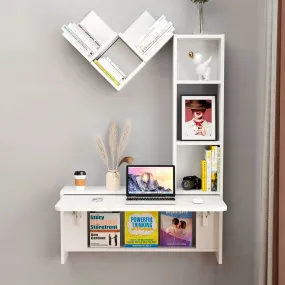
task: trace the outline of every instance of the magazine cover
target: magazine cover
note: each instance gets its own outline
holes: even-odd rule
[[[120,213],[109,213],[89,212],[88,218],[89,224],[89,247],[120,247]]]
[[[192,247],[192,212],[161,212],[160,223],[160,246],[179,247]]]
[[[158,247],[158,212],[125,212],[125,247]]]

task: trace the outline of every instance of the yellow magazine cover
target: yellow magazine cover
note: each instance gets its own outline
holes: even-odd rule
[[[159,216],[158,212],[125,212],[125,247],[158,247],[158,240],[159,232],[158,234],[159,220],[158,222]]]

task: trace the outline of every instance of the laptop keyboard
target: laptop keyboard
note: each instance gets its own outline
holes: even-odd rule
[[[129,201],[175,201],[175,197],[127,197],[126,200]]]

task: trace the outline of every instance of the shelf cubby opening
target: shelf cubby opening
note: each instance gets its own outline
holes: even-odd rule
[[[222,35],[215,36],[215,35],[210,36],[206,35],[201,36],[186,36],[188,37],[178,36],[177,39],[177,81],[190,81],[196,82],[198,81],[198,77],[196,73],[196,66],[193,61],[189,56],[189,52],[193,52],[194,56],[198,53],[202,54],[203,58],[203,62],[209,59],[211,55],[212,59],[210,64],[211,70],[211,74],[209,82],[214,82],[218,83],[222,82],[223,78],[223,70],[221,67],[221,58],[223,58],[223,41],[224,39]]]
[[[138,72],[145,64],[133,51],[125,42],[118,38],[102,55],[98,56],[95,60],[91,62],[92,65],[114,88],[119,91],[124,85],[128,83],[130,79],[134,77]],[[102,71],[95,62],[101,58],[109,58],[125,75],[125,79],[118,83],[113,81],[107,74]]]
[[[203,212],[192,212],[192,246],[164,246],[150,247],[146,246],[128,247],[125,246],[125,233],[124,212],[120,212],[121,219],[120,228],[120,243],[118,247],[90,247],[89,244],[88,217],[88,213],[83,211],[80,223],[75,222],[75,218],[72,212],[65,212],[63,217],[65,222],[64,225],[65,237],[64,235],[65,250],[69,252],[142,252],[213,252],[217,251],[216,240],[214,229],[217,218],[217,213],[210,213],[209,216],[208,224],[204,226],[202,219]],[[161,213],[159,213],[159,221],[158,230],[159,236],[158,241],[160,241],[160,219]]]
[[[146,10],[125,32],[119,35],[126,44],[130,46],[133,51],[144,61],[147,62],[166,44],[173,36],[174,27],[170,27],[168,31],[156,42],[153,45],[146,53],[143,53],[138,50],[137,47],[145,34],[146,34],[156,21]]]
[[[182,147],[177,148],[177,160],[180,162],[176,166],[176,184],[178,191],[182,189],[181,184],[184,177],[189,176],[196,176],[200,178],[202,177],[201,168],[201,160],[205,159],[205,148],[209,149],[208,145],[195,145]],[[219,195],[221,191],[203,191],[200,189],[196,190],[188,190],[189,193],[193,192],[192,194],[196,193],[200,195]]]
[[[178,84],[177,87],[177,134],[176,132],[177,138],[177,145],[183,145],[181,146],[192,145],[220,145],[219,136],[219,128],[220,114],[219,110],[220,110],[219,106],[220,102],[220,90],[219,85],[215,84],[207,84],[209,85],[199,84],[192,85],[188,84]],[[199,140],[188,141],[182,140],[181,128],[182,122],[182,118],[181,109],[182,111],[181,103],[182,105],[181,98],[182,95],[199,96],[215,96],[215,134],[216,132],[215,140],[203,140],[199,141]]]

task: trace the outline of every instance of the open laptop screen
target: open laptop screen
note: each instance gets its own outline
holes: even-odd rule
[[[137,166],[131,165],[127,167],[127,194],[132,196],[137,195],[160,195],[175,196],[175,170],[174,166]]]

